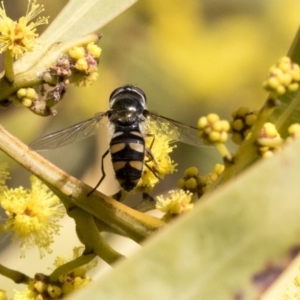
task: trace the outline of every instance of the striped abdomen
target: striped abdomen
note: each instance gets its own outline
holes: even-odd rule
[[[117,179],[123,189],[127,191],[131,191],[137,184],[142,175],[145,153],[145,141],[143,136],[140,131],[138,126],[130,127],[122,126],[116,126],[115,131],[110,144],[110,149],[113,166]]]

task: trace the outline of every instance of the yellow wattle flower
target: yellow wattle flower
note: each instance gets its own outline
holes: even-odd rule
[[[146,138],[146,147],[150,150],[152,155],[154,159],[146,155],[145,164],[142,176],[135,190],[138,191],[148,192],[157,184],[159,180],[164,178],[166,174],[171,174],[176,171],[177,164],[171,159],[169,155],[173,150],[175,146],[170,146],[170,144],[175,141],[168,135],[168,128],[159,128],[156,123],[149,120],[146,126],[147,131],[152,135],[147,137]],[[166,124],[163,125],[167,126]]]
[[[32,176],[31,181],[32,189],[28,190],[21,187],[13,189],[9,189],[6,187],[0,195],[0,205],[5,211],[8,217],[6,221],[2,226],[4,230],[12,232],[15,239],[20,241],[21,251],[21,256],[24,257],[25,249],[36,246],[39,248],[40,256],[43,257],[45,252],[51,253],[50,247],[53,240],[53,236],[59,233],[60,227],[58,223],[58,219],[63,217],[65,212],[64,208],[59,199],[36,177]]]
[[[171,190],[169,193],[169,197],[167,198],[163,196],[158,196],[157,198],[156,209],[157,209],[167,214],[173,215],[177,215],[181,214],[186,211],[193,209],[194,205],[195,204],[191,203],[193,194],[188,191],[180,190]]]
[[[7,51],[9,51],[11,56],[17,60],[23,56],[24,52],[28,52],[32,51],[37,42],[36,39],[39,36],[36,32],[36,27],[44,24],[48,24],[48,17],[39,17],[35,22],[31,21],[40,13],[45,10],[44,9],[43,5],[37,4],[33,1],[29,0],[26,15],[22,17],[17,21],[14,21],[7,16],[5,10],[3,1],[1,2],[0,7],[0,53]]]

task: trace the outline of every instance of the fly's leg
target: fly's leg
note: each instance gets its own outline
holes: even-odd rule
[[[153,134],[148,133],[147,136],[148,137],[152,137],[152,139],[149,149],[151,150],[155,140],[155,135]]]
[[[90,196],[100,185],[106,176],[106,174],[104,168],[104,160],[107,155],[108,155],[109,151],[109,149],[102,155],[101,162],[101,168],[102,176],[99,181],[96,185],[87,195],[88,196]]]
[[[159,176],[158,172],[152,167],[151,168],[148,164],[148,162],[153,161],[156,166],[157,164],[157,162],[156,162],[154,157],[151,151],[153,145],[155,140],[155,136],[152,134],[147,134],[148,137],[152,137],[153,138],[152,140],[149,148],[146,148],[146,155],[148,159],[144,161],[145,166],[151,171],[156,178],[161,179]]]
[[[151,171],[156,178],[161,179],[159,176],[158,172],[152,167],[151,168],[148,164],[148,162],[153,161],[154,161],[155,165],[156,163],[156,162],[151,152],[150,152],[146,154],[150,155],[149,156],[149,160],[147,162],[145,159],[144,163],[147,168]],[[147,150],[146,150],[147,152],[149,151]]]

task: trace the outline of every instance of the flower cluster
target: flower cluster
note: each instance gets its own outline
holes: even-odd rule
[[[198,121],[199,136],[203,141],[204,144],[209,145],[215,145],[225,161],[232,162],[232,155],[228,150],[225,143],[228,139],[228,133],[230,130],[230,123],[226,120],[221,120],[217,114],[211,113],[206,116],[201,117]]]
[[[289,57],[282,57],[276,65],[271,66],[269,76],[263,83],[263,87],[267,90],[274,94],[275,97],[283,94],[287,91],[293,92],[299,89],[300,74],[300,66],[295,63],[293,63]]]
[[[44,24],[48,24],[48,17],[39,17],[34,23],[32,20],[45,10],[43,5],[36,4],[34,0],[28,0],[28,5],[26,15],[22,17],[17,21],[10,19],[6,14],[3,2],[1,2],[0,7],[0,53],[8,51],[11,56],[16,59],[19,59],[23,56],[24,52],[28,52],[32,51],[37,42],[36,39],[39,35],[35,32],[37,27]]]
[[[69,57],[66,55],[62,55],[50,69],[50,72],[44,74],[43,79],[47,82],[52,83],[52,82],[55,77],[55,76],[64,77],[62,78],[70,77],[72,74],[71,65]]]
[[[179,215],[189,210],[193,209],[194,205],[195,204],[191,203],[192,199],[192,193],[188,192],[189,191],[177,190],[173,190],[169,191],[170,196],[167,198],[161,195],[156,197],[157,200],[156,205],[156,209],[157,209],[165,213],[164,217],[163,218],[164,221],[168,221],[174,217]]]
[[[178,183],[177,184],[180,189],[187,190],[191,192],[195,192],[197,191],[197,187],[200,179],[200,177],[198,169],[195,167],[191,167],[185,170],[183,178],[179,179]]]
[[[208,187],[214,182],[218,179],[218,178],[223,172],[225,168],[225,166],[220,164],[215,164],[213,171],[203,178],[204,190],[205,192],[207,188]]]
[[[162,127],[158,127],[157,123],[149,120],[146,126],[147,126],[146,131],[150,133],[150,136],[146,137],[146,148],[148,148],[151,153],[153,157],[146,158],[145,164],[147,164],[143,169],[143,174],[134,191],[140,191],[147,192],[151,191],[153,187],[157,184],[159,180],[164,178],[168,174],[172,174],[176,169],[177,164],[171,159],[169,155],[173,150],[175,146],[169,146],[173,142],[172,135],[169,129],[166,124],[163,124]]]
[[[67,78],[73,75],[77,72],[81,75],[79,80],[75,80],[77,84],[81,86],[88,85],[92,83],[97,79],[98,75],[97,68],[98,60],[101,54],[101,48],[94,43],[90,43],[84,46],[76,46],[69,50],[67,55],[62,55],[51,68],[49,72],[45,74],[46,76],[45,80],[51,83],[56,76],[60,77]]]
[[[53,235],[59,233],[58,219],[64,216],[65,210],[59,199],[38,179],[32,175],[31,180],[32,189],[28,190],[21,187],[13,189],[9,189],[5,187],[0,195],[0,205],[5,211],[8,218],[2,226],[3,230],[9,231],[13,233],[16,240],[20,240],[21,252],[21,256],[24,257],[25,249],[30,247],[37,246],[40,252],[40,256],[44,257],[44,251],[51,252],[50,246],[53,241]]]
[[[258,112],[259,111],[251,111],[246,107],[240,107],[240,108],[232,113],[233,122],[232,120],[230,124],[231,126],[232,137],[232,141],[236,144],[241,144],[242,142],[247,136],[250,132],[253,125],[256,120]]]
[[[274,152],[275,152],[279,151],[282,147],[283,141],[280,135],[277,130],[275,125],[269,122],[268,122],[266,123],[265,123],[262,129],[259,137],[257,141],[259,153],[262,157],[266,158],[272,156],[273,156]]]
[[[61,299],[70,294],[70,293],[83,287],[90,283],[92,280],[90,277],[86,276],[86,273],[96,266],[98,261],[92,260],[91,262],[81,267],[79,267],[67,273],[60,276],[56,282],[50,282],[49,278],[50,277],[42,274],[36,274],[34,281],[29,284],[25,290],[21,292],[17,291],[14,296],[13,300],[24,299]],[[57,257],[53,265],[57,268],[70,261],[64,257]],[[77,258],[81,255],[83,251],[83,247],[78,247],[73,249],[73,259]]]
[[[281,138],[281,137],[275,125],[269,122],[265,123],[262,129],[259,137],[257,141],[257,144],[259,153],[263,158],[267,158],[272,156],[277,152],[281,150],[284,145],[289,143],[293,140],[298,137],[300,137],[300,125],[299,123],[295,123],[291,124],[288,128],[288,136],[285,140]]]
[[[97,46],[97,45],[93,43],[89,43],[86,47],[75,47],[70,49],[68,53],[72,60],[71,64],[77,71],[82,72],[86,75],[84,80],[78,82],[78,85],[82,86],[84,85],[88,85],[92,83],[96,80],[98,76],[97,67],[98,60],[101,54],[101,48]]]
[[[230,129],[230,125],[228,121],[226,120],[220,120],[220,117],[216,114],[211,113],[206,116],[201,117],[198,121],[199,135],[200,138],[202,138],[205,144],[214,144],[223,143],[227,141],[228,139],[228,133]]]
[[[85,265],[77,268],[65,274],[61,275],[58,279],[63,294],[66,295],[73,291],[85,286],[93,280],[90,277],[86,276],[87,272],[88,272],[97,265],[97,260],[92,260],[92,261]],[[58,257],[55,261],[54,265],[57,268],[68,262],[70,260],[64,257]],[[82,255],[84,248],[85,247],[75,247],[73,250],[73,260],[77,258]]]
[[[17,97],[20,102],[23,106],[28,107],[32,106],[34,102],[37,98],[38,96],[35,90],[36,89],[30,88],[22,88],[17,91]]]
[[[35,113],[42,116],[54,115],[57,113],[51,108],[59,101],[60,101],[65,93],[67,85],[72,81],[81,86],[91,84],[98,78],[97,66],[101,50],[96,44],[85,42],[86,45],[72,48],[67,52],[63,47],[60,55],[58,50],[54,56],[50,54],[54,53],[49,50],[49,61],[46,59],[48,54],[45,48],[45,58],[42,59],[45,66],[41,66],[39,71],[34,72],[39,80],[35,86],[28,87],[28,83],[25,78],[20,85],[20,89],[3,103],[2,107],[6,107],[12,103],[20,104],[28,108]],[[4,6],[4,0],[0,4],[0,53],[5,52],[5,75],[7,80],[12,83],[15,81],[15,77],[13,64],[15,59],[19,59],[23,57],[24,53],[33,51],[38,39],[37,27],[44,24],[48,24],[49,17],[38,17],[39,14],[44,11],[44,6],[36,3],[37,0],[28,0],[28,4],[26,14],[15,21],[7,16]],[[101,37],[95,34],[95,37],[90,39],[90,41],[96,41]],[[81,45],[85,43],[78,40],[73,42]]]
[[[69,50],[68,54],[63,54],[47,69],[42,71],[41,76],[43,83],[38,87],[33,88],[31,87],[19,89],[16,94],[16,99],[15,103],[20,103],[35,113],[42,116],[55,115],[56,111],[52,110],[52,107],[62,99],[70,82],[74,82],[79,85],[88,85],[93,83],[97,79],[98,73],[97,69],[98,59],[101,53],[101,49],[93,42],[81,47],[75,47]]]
[[[205,193],[207,189],[213,182],[217,180],[219,176],[224,170],[224,165],[216,164],[213,171],[207,175],[206,176],[200,175],[198,169],[195,167],[191,167],[185,170],[183,178],[179,179],[177,183],[178,188],[185,190],[183,191],[188,191],[192,193],[197,195],[198,199],[199,198]]]

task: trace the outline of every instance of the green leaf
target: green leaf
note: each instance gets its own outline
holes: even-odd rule
[[[91,0],[87,1],[77,0],[71,0],[46,30],[43,35],[43,40],[45,40],[51,44],[57,41],[65,41],[69,39],[76,38],[98,30],[103,26],[120,14],[126,9],[138,0]]]
[[[300,162],[299,158],[300,148],[300,139],[285,147],[279,154],[272,158],[261,161],[234,180],[206,196],[202,200],[192,212],[187,214],[171,225],[145,244],[143,249],[133,257],[121,263],[109,274],[94,285],[74,295],[72,299],[165,299],[184,299],[219,300],[233,299],[235,295],[241,294],[244,299],[256,299],[258,292],[254,287],[252,280],[254,274],[263,270],[271,261],[288,253],[288,249],[299,241],[300,223],[300,191],[299,178]]]
[[[16,73],[18,73],[26,70],[42,57],[49,47],[56,42],[62,42],[77,38],[98,30],[137,1],[138,0],[90,0],[86,1],[78,0],[70,0],[57,17],[53,21],[41,36],[40,43],[41,46],[37,47],[35,51],[30,53],[27,53],[21,61],[16,63],[15,66]]]

